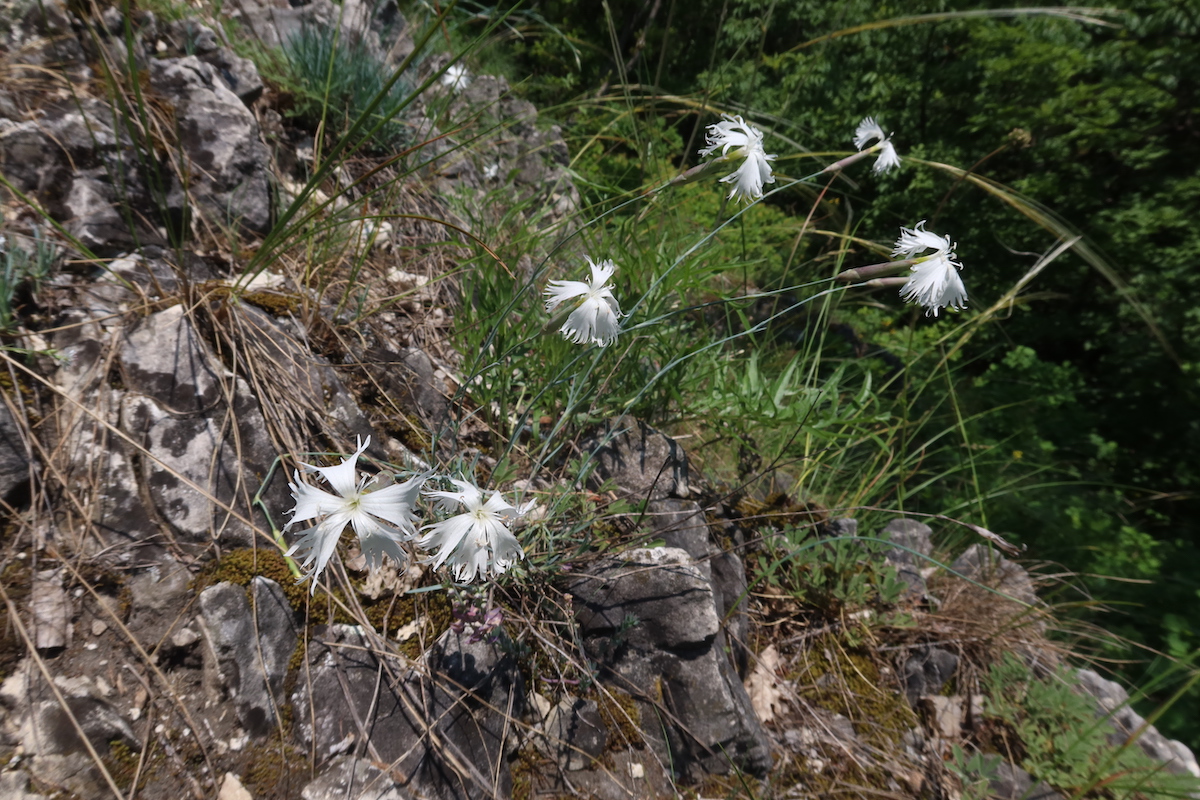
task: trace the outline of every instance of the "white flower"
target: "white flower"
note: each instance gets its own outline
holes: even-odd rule
[[[456,91],[460,91],[467,88],[470,85],[472,78],[467,69],[459,63],[455,63],[450,65],[440,77],[441,84]]]
[[[740,167],[720,181],[734,183],[728,199],[738,198],[753,201],[763,196],[763,185],[775,182],[770,163],[777,155],[765,155],[762,132],[745,122],[742,117],[723,114],[723,120],[708,126],[706,136],[707,146],[699,151],[702,157],[721,149],[721,159],[745,159]]]
[[[900,165],[900,158],[892,143],[881,127],[873,117],[866,117],[861,121],[856,130],[854,140],[855,146],[861,150],[865,149],[871,142],[879,142],[869,149],[879,151],[879,156],[873,168],[874,173],[882,173]]]
[[[562,302],[581,296],[584,300],[569,316],[559,331],[567,338],[578,345],[592,341],[602,347],[612,344],[620,333],[619,320],[621,314],[619,305],[607,283],[617,269],[611,260],[604,260],[596,264],[590,257],[585,256],[591,268],[592,277],[589,282],[573,281],[551,281],[545,292],[546,298],[545,303],[546,311],[552,314]]]
[[[429,559],[437,569],[447,562],[451,565],[456,582],[469,584],[477,575],[500,574],[524,556],[521,546],[506,525],[520,515],[519,511],[503,499],[497,491],[484,503],[481,490],[466,481],[450,479],[461,491],[431,491],[426,495],[437,500],[442,511],[449,512],[462,505],[467,511],[440,522],[424,526],[421,531],[427,531],[417,543],[425,549],[440,548],[439,552]]]
[[[954,252],[955,245],[948,236],[941,236],[924,230],[925,221],[921,221],[912,229],[902,228],[893,252],[893,257],[917,260],[907,283],[901,288],[900,295],[906,301],[919,303],[925,307],[927,315],[937,316],[942,307],[961,309],[965,308],[967,293],[959,273],[963,265],[957,261]],[[917,257],[918,253],[931,249],[936,252],[926,256]]]
[[[413,509],[426,476],[418,475],[404,483],[368,489],[375,479],[367,475],[357,480],[356,461],[370,444],[370,436],[360,442],[354,454],[336,466],[324,467],[303,464],[305,472],[319,472],[338,494],[333,494],[301,482],[299,472],[294,473],[295,483],[289,484],[296,502],[292,519],[285,528],[285,532],[298,521],[323,517],[316,525],[299,532],[299,538],[285,554],[308,553],[301,567],[308,573],[300,580],[313,579],[311,591],[315,591],[316,580],[332,555],[346,525],[351,524],[360,541],[360,545],[369,567],[381,565],[383,556],[388,556],[402,569],[407,559],[400,543],[417,535]]]

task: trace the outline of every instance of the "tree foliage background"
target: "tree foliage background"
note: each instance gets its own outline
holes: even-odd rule
[[[973,185],[922,161],[954,165],[1021,192],[1036,212],[1076,230],[1109,269],[1070,252],[1050,264],[999,315],[955,352],[952,391],[969,445],[991,453],[969,481],[933,456],[895,488],[893,502],[909,510],[958,514],[1026,545],[1029,558],[1062,563],[1105,607],[1088,604],[1079,612],[1151,649],[1101,653],[1127,663],[1128,678],[1143,685],[1168,667],[1153,651],[1190,662],[1200,645],[1200,502],[1200,228],[1200,138],[1196,94],[1200,72],[1200,4],[1196,0],[1123,2],[1101,13],[1105,26],[1054,15],[967,15],[1000,3],[777,0],[622,0],[540,0],[524,7],[556,34],[523,38],[512,72],[538,101],[563,108],[568,131],[587,138],[600,127],[584,99],[609,92],[689,99],[691,112],[646,113],[645,128],[688,147],[670,168],[690,166],[714,107],[741,113],[768,132],[768,152],[846,148],[858,119],[877,116],[909,161],[898,171],[843,187],[842,203],[831,211],[854,235],[885,242],[920,219],[957,240],[974,314],[998,301],[1056,242],[1056,237]],[[841,304],[836,319],[881,353],[913,353],[916,340],[935,343],[938,328],[914,310],[866,302]],[[612,178],[625,165],[627,189],[650,182],[638,144],[615,140],[592,164]],[[762,241],[768,252],[755,273],[760,285],[801,281],[789,242]],[[1159,726],[1195,746],[1200,745],[1199,697],[1169,708]],[[780,163],[780,172],[804,175],[812,164]],[[865,359],[882,375],[887,359]],[[1164,686],[1148,703],[1170,693]]]

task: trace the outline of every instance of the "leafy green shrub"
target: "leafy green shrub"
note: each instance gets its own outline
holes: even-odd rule
[[[965,800],[986,800],[990,796],[989,782],[997,774],[1000,761],[999,756],[986,754],[977,751],[969,754],[959,745],[955,744],[951,746],[951,758],[944,762],[947,769],[961,780],[962,788],[961,797]]]
[[[857,610],[873,604],[892,605],[902,597],[907,585],[898,578],[896,569],[884,559],[889,546],[885,541],[856,537],[835,537],[817,540],[804,540],[805,531],[793,529],[785,533],[788,542],[787,555],[764,566],[763,575],[770,583],[779,585],[800,601],[831,615]]]
[[[282,45],[284,81],[293,98],[292,116],[314,129],[323,121],[343,133],[367,111],[374,100],[384,92],[391,77],[386,67],[362,40],[333,28],[306,26]],[[379,153],[394,150],[411,140],[410,132],[403,123],[395,119],[413,89],[403,77],[391,85],[367,122],[366,130],[386,121],[367,148]]]
[[[994,664],[984,680],[985,716],[1001,721],[1017,734],[1024,752],[1021,766],[1034,776],[1061,790],[1086,793],[1094,788],[1103,787],[1103,796],[1115,798],[1182,797],[1200,787],[1195,778],[1167,773],[1162,764],[1152,760],[1134,743],[1116,746],[1110,743],[1113,726],[1098,713],[1096,699],[1076,688],[1076,681],[1069,670],[1061,668],[1044,678],[1036,678],[1024,663],[1009,653],[999,664]]]

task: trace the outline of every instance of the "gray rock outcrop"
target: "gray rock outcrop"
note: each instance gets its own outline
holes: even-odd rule
[[[243,102],[220,77],[217,68],[194,55],[180,58],[151,60],[150,85],[173,106],[181,151],[185,157],[186,181],[173,175],[173,187],[167,198],[167,207],[182,221],[188,218],[191,202],[199,204],[208,218],[217,225],[229,225],[256,233],[265,233],[272,222],[268,176],[269,153],[260,140],[257,122]]]
[[[687,457],[682,447],[669,437],[657,431],[639,420],[627,416],[611,420],[599,431],[581,443],[581,449],[590,455],[595,468],[588,479],[589,487],[598,488],[607,481],[613,481],[622,492],[634,500],[661,500],[671,497],[686,498],[690,492]]]
[[[412,800],[412,796],[406,792],[384,771],[375,766],[369,760],[345,756],[339,756],[331,761],[327,769],[301,791],[301,800]]]
[[[518,740],[512,723],[523,711],[525,687],[501,640],[471,642],[469,634],[447,631],[416,665],[379,652],[358,626],[335,625],[326,629],[326,636],[310,648],[309,668],[311,679],[301,682],[293,697],[297,723],[296,732],[304,746],[315,746],[319,761],[341,753],[362,754],[391,765],[390,771],[407,791],[449,800],[506,796],[511,790],[511,775],[507,760]]]
[[[1172,773],[1200,777],[1200,768],[1194,755],[1181,741],[1169,740],[1152,725],[1145,726],[1146,721],[1132,706],[1128,692],[1118,683],[1105,679],[1092,669],[1079,669],[1076,673],[1079,683],[1079,687],[1097,700],[1098,712],[1108,717],[1115,729],[1110,738],[1110,743],[1119,747],[1131,736],[1140,731],[1136,742],[1146,755],[1163,764],[1165,769]]]
[[[293,612],[279,584],[260,576],[252,580],[250,601],[245,590],[231,583],[221,583],[205,589],[199,596],[201,629],[206,643],[206,677],[216,702],[226,697],[231,700],[243,729],[257,738],[268,735],[276,726],[283,700],[282,690],[290,659],[299,639],[299,632]]]
[[[890,521],[884,528],[880,536],[899,546],[890,549],[886,554],[887,561],[896,568],[897,578],[907,585],[909,594],[919,597],[926,593],[926,583],[921,571],[928,563],[927,559],[932,553],[932,530],[925,524],[909,519],[900,518]]]
[[[256,399],[243,379],[229,379],[181,304],[150,315],[124,336],[119,356],[128,393],[121,402],[121,427],[143,446],[151,457],[142,459],[142,476],[157,515],[186,543],[206,544],[219,536],[226,542],[249,542],[254,532],[244,521],[253,518],[251,499],[262,485],[246,482],[265,478],[276,455]],[[277,492],[285,481],[277,479]]]
[[[568,588],[575,601],[575,614],[587,653],[601,666],[600,679],[633,697],[639,704],[645,737],[661,751],[659,755],[684,780],[697,780],[707,773],[723,773],[735,769],[761,776],[771,767],[769,742],[755,715],[740,678],[727,656],[708,562],[695,562],[685,550],[666,547],[634,550],[596,562],[585,575],[570,580]]]
[[[6,497],[13,489],[26,483],[29,479],[31,465],[37,463],[36,459],[32,459],[28,445],[22,433],[23,426],[19,426],[8,403],[0,403],[0,499]]]

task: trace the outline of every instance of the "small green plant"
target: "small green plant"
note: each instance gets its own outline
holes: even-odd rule
[[[887,562],[884,555],[889,546],[886,542],[869,538],[841,537],[815,541],[800,541],[804,532],[792,530],[788,534],[790,554],[765,570],[769,581],[781,583],[799,601],[818,608],[832,615],[860,609],[872,604],[893,605],[903,596],[906,585],[898,576],[896,569]]]
[[[314,129],[324,122],[338,132],[346,132],[383,90],[391,76],[387,68],[362,40],[336,29],[306,25],[282,46],[284,81],[293,96],[292,116]],[[402,78],[393,84],[366,127],[368,130],[380,121],[387,121],[368,146],[373,152],[391,152],[412,141],[408,128],[394,118],[403,107],[412,91],[412,86]]]
[[[32,252],[5,237],[0,237],[0,257],[4,261],[0,273],[0,333],[11,333],[17,325],[19,296],[22,291],[36,292],[38,286],[48,276],[55,254],[55,247],[43,238],[39,229],[34,228]]]
[[[1076,688],[1076,682],[1070,670],[1061,667],[1044,678],[1035,677],[1026,665],[1009,653],[1002,661],[992,666],[984,681],[985,715],[1005,723],[1018,737],[1024,750],[1021,766],[1036,778],[1062,790],[1075,792],[1082,796],[1122,798],[1183,797],[1200,788],[1196,779],[1165,772],[1162,764],[1152,760],[1134,743],[1112,745],[1113,725],[1098,712],[1095,699]]]
[[[986,800],[989,796],[989,780],[996,775],[1000,760],[998,756],[985,754],[977,751],[969,755],[958,744],[951,746],[951,758],[944,763],[947,769],[961,781],[963,800]]]

